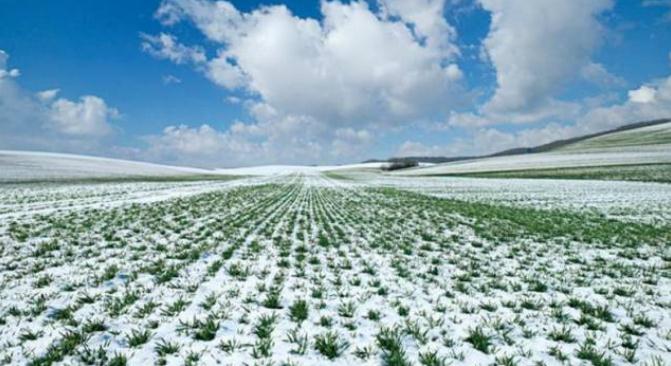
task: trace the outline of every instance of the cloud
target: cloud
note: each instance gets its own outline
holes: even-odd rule
[[[144,138],[148,146],[141,156],[145,158],[177,164],[194,165],[208,167],[228,167],[246,165],[273,164],[307,164],[332,157],[327,149],[323,148],[324,137],[321,125],[308,118],[298,118],[293,116],[270,122],[245,124],[240,122],[234,123],[229,129],[221,130],[206,124],[195,127],[185,125],[169,126],[164,129],[161,134],[148,136]]]
[[[189,47],[182,44],[172,35],[164,33],[155,36],[142,33],[141,36],[142,41],[141,46],[142,50],[159,59],[166,59],[178,64],[191,63],[199,64],[206,61],[206,56],[202,47],[197,46]]]
[[[451,126],[474,128],[507,123],[541,123],[553,120],[575,120],[583,113],[586,101],[557,99],[571,81],[585,80],[606,90],[624,87],[626,83],[622,78],[609,72],[604,65],[591,60],[591,56],[602,40],[604,31],[597,18],[602,13],[612,7],[612,0],[561,1],[542,0],[531,2],[521,2],[513,0],[479,0],[480,5],[492,15],[489,31],[481,46],[481,57],[492,65],[496,74],[496,86],[491,96],[483,103],[468,111],[451,111],[442,127]]]
[[[41,101],[45,103],[52,101],[60,91],[60,89],[51,89],[42,91],[36,93],[37,98]]]
[[[396,156],[400,157],[415,156],[444,156],[448,157],[485,155],[519,147],[532,147],[556,140],[575,136],[579,133],[574,126],[564,126],[559,124],[551,123],[545,126],[537,128],[530,128],[517,132],[507,132],[491,127],[472,128],[467,136],[458,138],[446,145],[428,145],[415,141],[406,141],[397,149]]]
[[[366,153],[379,134],[374,136],[368,131],[395,128],[426,120],[443,119],[451,108],[466,99],[462,84],[463,74],[456,62],[458,50],[454,42],[457,33],[443,17],[445,0],[414,0],[419,7],[393,0],[380,1],[378,11],[372,10],[364,0],[345,3],[337,1],[321,2],[321,18],[300,18],[283,5],[263,6],[244,13],[227,1],[186,0],[164,0],[156,13],[157,18],[167,27],[183,21],[191,22],[217,50],[215,56],[203,62],[190,62],[215,84],[236,94],[252,118],[252,122],[237,122],[230,128],[201,131],[202,126],[177,128],[149,139],[156,153],[168,153],[156,145],[176,146],[177,136],[194,141],[207,135],[215,137],[219,149],[201,152],[184,151],[184,155],[210,155],[233,154],[240,148],[264,161],[314,162],[320,160],[339,161]],[[162,47],[152,47],[154,57],[173,59],[176,64],[187,57],[164,56],[175,52],[158,52]],[[154,36],[152,44],[159,43]]]
[[[13,78],[20,76],[20,72],[18,69],[14,69],[8,70],[0,69],[0,78],[10,77]]]
[[[407,141],[397,149],[397,156],[421,155],[426,156],[449,156],[493,153],[515,147],[532,147],[558,140],[607,130],[619,127],[629,123],[667,118],[671,118],[671,75],[667,77],[651,81],[639,87],[628,92],[628,99],[622,102],[605,105],[587,106],[580,110],[573,123],[567,124],[551,122],[539,127],[528,128],[515,132],[506,132],[495,128],[487,127],[488,123],[484,117],[470,114],[456,114],[452,116],[453,122],[466,126],[470,126],[470,136],[457,139],[449,144],[429,146],[413,141]],[[601,102],[611,102],[610,98],[606,98]]]
[[[224,52],[220,52],[217,57],[212,59],[207,63],[206,76],[214,83],[227,89],[232,90],[243,87],[247,84],[248,80],[241,68],[237,66],[229,56]]]
[[[643,0],[643,6],[652,7],[662,7],[671,8],[671,0]],[[670,10],[665,13],[661,19],[661,21],[667,22],[671,22],[671,10]]]
[[[626,123],[671,117],[671,76],[649,82],[637,89],[628,92],[629,99],[619,104],[615,104],[596,108],[590,110],[576,122],[576,126],[582,126],[592,131],[619,126]]]
[[[543,127],[524,130],[514,135],[514,143],[518,146],[533,146],[552,141],[611,129],[630,123],[671,117],[671,76],[651,82],[637,89],[629,91],[629,99],[623,102],[588,109],[571,124],[565,125],[553,123]]]
[[[442,124],[442,127],[450,127],[454,126],[463,127],[481,127],[506,123],[520,124],[529,123],[535,123],[550,119],[573,120],[579,116],[583,109],[583,107],[579,101],[563,101],[552,98],[548,98],[544,104],[532,107],[525,110],[501,112],[494,112],[490,111],[480,112],[452,112],[447,119],[446,123]]]
[[[104,100],[96,96],[88,95],[79,98],[79,101],[73,101],[63,98],[61,98],[52,103],[49,108],[49,116],[52,122],[50,126],[59,132],[67,135],[84,136],[103,136],[109,134],[112,130],[108,120],[112,118],[116,118],[119,114],[116,109],[108,107]]]
[[[613,7],[612,0],[522,2],[510,0],[479,0],[481,6],[492,14],[491,28],[482,45],[483,55],[496,71],[496,87],[489,99],[471,111],[456,112],[473,95],[462,86],[463,73],[457,63],[460,51],[456,45],[457,32],[444,18],[446,0],[377,0],[378,10],[374,11],[364,2],[325,1],[321,3],[321,19],[296,17],[283,5],[264,6],[243,13],[228,1],[184,0],[164,0],[155,15],[165,26],[188,20],[218,49],[214,57],[198,65],[197,69],[217,85],[245,96],[241,102],[254,120],[250,123],[236,122],[230,129],[201,131],[201,127],[181,127],[178,135],[193,141],[212,135],[217,148],[198,152],[181,149],[183,159],[190,154],[231,156],[245,150],[246,160],[306,162],[344,159],[365,154],[385,130],[406,127],[412,123],[431,125],[442,117],[447,126],[467,127],[471,135],[444,146],[408,141],[397,150],[403,154],[428,155],[491,152],[527,144],[536,145],[558,137],[567,137],[612,124],[595,122],[596,109],[606,113],[603,98],[567,101],[556,98],[570,81],[585,80],[607,90],[624,87],[625,81],[591,58],[605,34],[597,16]],[[544,126],[511,133],[487,127],[499,123],[529,123],[542,122]],[[175,147],[177,135],[165,131],[151,143]],[[567,126],[551,120],[572,120],[581,122]],[[383,131],[374,135],[369,131]]]
[[[234,96],[227,96],[225,100],[229,103],[235,105],[240,104],[242,101],[242,99],[238,97]]]
[[[18,76],[0,78],[0,147],[8,149],[29,149],[55,151],[71,151],[80,153],[93,150],[100,147],[99,143],[101,138],[111,133],[113,128],[109,121],[119,115],[117,110],[108,106],[102,98],[90,95],[80,97],[78,101],[72,101],[65,98],[56,99],[59,89],[44,90],[36,93],[28,91],[18,84]],[[8,55],[0,49],[0,69],[6,70]],[[9,72],[6,75],[17,74]]]
[[[9,56],[5,51],[1,50],[0,51],[0,79],[7,78],[15,78],[20,76],[20,71],[17,69],[7,69],[7,62],[9,58]]]
[[[225,167],[266,164],[312,164],[317,161],[348,162],[368,152],[373,136],[371,132],[365,129],[341,128],[334,131],[315,119],[305,116],[291,116],[277,115],[264,104],[247,104],[251,115],[263,116],[263,120],[251,123],[236,122],[226,129],[206,124],[197,126],[179,125],[168,126],[161,133],[144,137],[147,147],[140,157],[151,160],[159,160],[173,164],[192,165],[207,167]]]
[[[470,127],[472,128],[486,126],[495,122],[486,117],[482,115],[476,113],[470,112],[453,112],[449,116],[445,125],[439,125],[438,128],[445,127],[451,127],[455,126],[462,127]]]
[[[182,83],[182,80],[179,78],[173,75],[169,75],[171,74],[167,75],[162,76],[162,80],[163,84],[167,85],[174,84],[178,84]]]
[[[481,109],[486,113],[519,113],[531,110],[537,112],[544,107],[555,103],[552,99],[565,86],[567,81],[579,74],[581,69],[587,68],[587,75],[603,77],[606,73],[596,64],[592,64],[590,58],[592,53],[599,44],[604,33],[596,16],[614,5],[611,0],[571,0],[563,1],[543,0],[531,1],[503,0],[479,0],[485,10],[491,12],[492,20],[489,33],[483,43],[484,52],[496,70],[497,87],[492,97]]]
[[[14,80],[7,78],[0,78],[0,145],[3,148],[18,148],[24,146],[31,146],[35,145],[34,141],[38,138],[41,125],[47,118],[44,106],[31,95],[23,90]]]
[[[157,137],[154,142],[161,142],[155,145],[156,147],[165,148],[172,154],[206,155],[218,152],[223,145],[225,136],[206,124],[196,128],[191,128],[185,125],[173,126],[169,126],[164,129],[162,135]]]
[[[456,81],[462,78],[463,77],[463,73],[459,67],[455,64],[449,64],[444,70],[446,75],[449,80]]]
[[[439,156],[453,156],[458,153],[454,144],[446,146],[434,145],[427,145],[421,142],[415,141],[404,141],[393,156],[398,157],[426,157],[430,156],[434,157]]]
[[[381,8],[383,13],[388,17],[398,17],[405,22],[412,25],[415,33],[418,37],[424,40],[431,49],[439,50],[443,57],[450,57],[458,54],[459,50],[454,43],[457,35],[457,30],[447,22],[444,16],[444,12],[446,4],[446,0],[379,0],[378,3]]]
[[[209,167],[221,167],[220,162],[227,161],[235,164],[240,162],[239,158],[244,156],[245,149],[236,148],[227,135],[206,124],[196,127],[191,127],[184,125],[174,125],[168,126],[159,134],[142,137],[148,146],[140,150],[131,152],[131,156],[145,159],[165,162],[173,164]]]
[[[356,130],[352,128],[343,128],[335,131],[335,139],[332,141],[330,153],[334,156],[341,157],[354,157],[361,153],[373,139],[373,137],[369,131],[365,130]]]
[[[222,43],[228,42],[239,34],[241,26],[244,22],[242,14],[229,1],[219,1],[189,0],[187,1],[163,1],[156,12],[156,17],[160,20],[163,25],[170,26],[178,22],[189,18],[207,38]]]
[[[227,1],[191,0],[163,0],[155,15],[166,28],[186,21],[201,32],[213,54],[206,56],[203,45],[184,45],[166,31],[156,36],[143,36],[143,49],[155,57],[192,67],[215,84],[231,92],[227,100],[246,109],[251,121],[236,121],[229,127],[219,127],[212,124],[172,125],[157,134],[145,137],[152,160],[212,166],[281,163],[341,162],[365,156],[386,130],[398,130],[412,126],[447,126],[467,127],[466,136],[444,145],[430,145],[408,140],[398,148],[399,155],[460,155],[493,152],[519,146],[533,146],[551,141],[618,126],[626,122],[662,117],[670,109],[664,80],[657,80],[629,92],[629,99],[620,102],[614,90],[627,87],[626,82],[592,57],[606,34],[598,18],[613,7],[613,0],[582,0],[521,2],[513,0],[477,0],[492,17],[491,27],[481,46],[483,58],[496,71],[496,85],[483,104],[462,112],[475,91],[465,90],[456,30],[445,20],[446,0],[378,0],[373,8],[363,1],[321,1],[320,17],[300,18],[283,5],[260,6],[243,12]],[[587,96],[580,100],[564,100],[559,97],[572,82],[585,81],[601,88],[600,96]],[[510,133],[490,126],[502,123],[536,123],[540,126]],[[569,124],[554,121],[576,121]]]
[[[441,65],[445,58],[437,49],[438,45],[423,45],[406,24],[384,19],[371,11],[365,3],[359,2],[344,4],[337,2],[323,2],[322,7],[323,22],[295,17],[284,5],[260,8],[248,13],[240,13],[229,3],[191,0],[163,2],[158,14],[163,19],[191,19],[210,40],[220,43],[222,47],[217,57],[209,62],[208,75],[218,84],[230,89],[245,87],[282,113],[304,114],[333,122],[342,122],[355,117],[385,121],[391,118],[399,121],[437,111],[450,102],[449,95],[453,80],[459,76],[459,69],[455,64]]]
[[[397,150],[396,156],[400,157],[407,156],[436,156],[455,157],[474,156],[492,153],[523,145],[517,145],[524,142],[527,137],[509,133],[493,128],[477,128],[471,130],[468,136],[458,138],[448,144],[442,145],[426,145],[420,142],[414,141],[405,141]]]
[[[628,93],[629,101],[636,103],[651,103],[655,101],[655,97],[657,90],[654,88],[647,86],[642,86],[635,90],[630,90]]]
[[[601,64],[592,62],[587,63],[589,64],[584,65],[580,72],[582,77],[586,80],[596,85],[606,88],[618,87],[622,87],[626,85],[626,81],[622,78],[611,73]]]

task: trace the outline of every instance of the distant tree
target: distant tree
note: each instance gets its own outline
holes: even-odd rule
[[[420,164],[416,161],[406,160],[398,160],[396,161],[392,161],[386,165],[382,165],[382,170],[389,171],[404,169],[418,166]]]

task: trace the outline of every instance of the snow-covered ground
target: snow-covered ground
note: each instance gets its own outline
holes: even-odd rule
[[[340,170],[345,179],[335,179],[314,169],[284,174],[263,168],[262,176],[226,181],[176,182],[128,182],[93,184],[5,184],[0,189],[0,363],[23,364],[314,365],[493,365],[615,364],[662,365],[671,358],[670,185],[617,182],[396,177],[380,174],[366,166]]]
[[[631,148],[604,148],[587,151],[563,151],[505,156],[460,161],[430,166],[396,171],[392,174],[410,176],[455,174],[541,169],[619,165],[665,163],[671,163],[671,144],[661,144],[657,145],[639,146]]]
[[[504,179],[456,177],[404,177],[376,174],[369,172],[355,172],[348,174],[348,184],[357,184],[363,186],[390,187],[407,190],[439,197],[476,202],[489,203],[549,210],[564,210],[586,212],[595,212],[613,218],[630,221],[667,223],[671,222],[671,184],[617,181],[582,180],[526,179]]]
[[[228,175],[259,175],[263,176],[276,175],[299,174],[319,174],[320,172],[344,170],[355,169],[378,169],[386,163],[361,163],[359,164],[335,165],[310,166],[296,165],[275,165],[257,166],[237,168],[219,169],[216,170],[217,173]]]
[[[213,191],[251,184],[262,184],[268,179],[264,177],[219,181],[157,182],[122,182],[91,184],[74,184],[62,183],[40,184],[9,184],[0,188],[0,220],[8,220],[12,218],[40,214],[46,214],[63,210],[79,210],[88,208],[107,209],[122,205],[157,202],[175,198],[183,198]]]
[[[128,177],[139,176],[169,176],[203,174],[213,174],[211,170],[183,167],[179,167],[132,161],[76,155],[38,152],[10,151],[0,150],[0,182],[16,181],[69,179],[88,178]]]

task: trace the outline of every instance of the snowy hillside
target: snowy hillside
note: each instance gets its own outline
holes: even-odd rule
[[[671,163],[671,123],[664,124],[609,134],[577,142],[549,152],[503,156],[466,160],[401,171],[394,173],[402,175],[438,175],[459,174],[547,169],[625,165],[658,164],[666,164]]]
[[[170,176],[208,174],[213,174],[212,171],[202,169],[179,167],[131,161],[66,154],[16,151],[0,151],[0,182],[28,181],[39,180],[79,179],[96,178],[117,178],[147,176]]]

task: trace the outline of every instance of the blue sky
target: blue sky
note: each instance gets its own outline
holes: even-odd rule
[[[487,153],[516,146],[533,145],[641,120],[671,116],[671,1],[662,0],[630,1],[591,0],[522,2],[511,0],[384,0],[363,2],[166,0],[162,1],[69,1],[3,0],[0,25],[0,149],[48,150],[202,166],[229,166],[274,163],[340,163],[400,155],[461,155]]]

